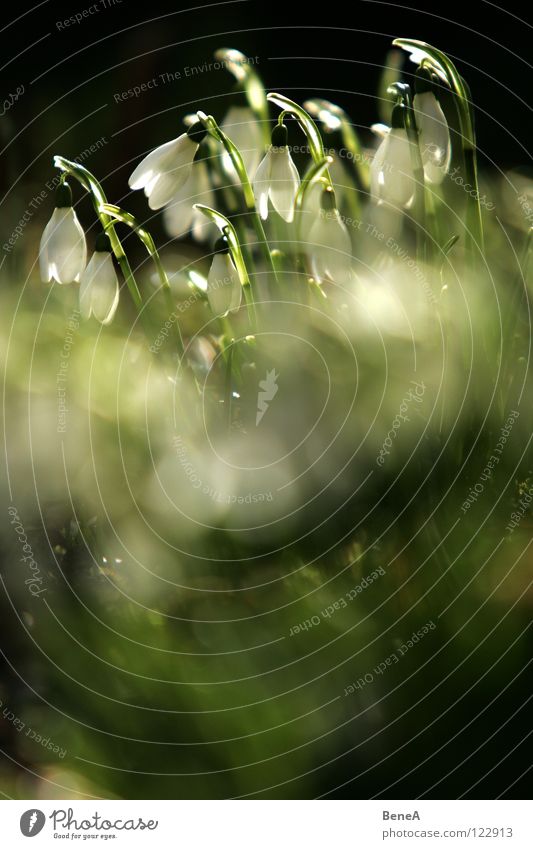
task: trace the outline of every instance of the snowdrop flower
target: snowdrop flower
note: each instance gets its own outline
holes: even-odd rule
[[[80,279],[79,306],[82,318],[87,319],[92,315],[105,326],[111,322],[117,309],[119,298],[119,283],[113,264],[111,249],[109,238],[106,233],[101,233],[97,238],[94,253]]]
[[[182,187],[190,175],[193,160],[200,143],[204,139],[207,132],[200,122],[196,122],[184,133],[177,138],[158,147],[145,157],[132,173],[129,179],[129,185],[132,190],[143,188],[151,209],[155,210],[165,206]]]
[[[310,230],[309,239],[313,274],[320,281],[328,280],[341,285],[347,284],[351,276],[351,241],[348,231],[337,210],[334,193],[330,188],[322,191],[320,211]]]
[[[210,306],[214,314],[218,316],[225,316],[229,312],[236,312],[241,305],[242,289],[239,277],[230,255],[227,241],[225,237],[221,237],[215,244],[214,249],[215,253],[208,276],[207,285],[207,295]]]
[[[183,186],[173,197],[171,203],[166,206],[163,212],[163,219],[165,227],[169,235],[174,238],[179,238],[185,235],[189,229],[192,229],[193,238],[198,241],[205,241],[208,237],[211,225],[200,211],[194,208],[194,203],[201,203],[211,207],[215,205],[214,194],[210,183],[208,170],[204,161],[199,161],[194,163],[189,176]]]
[[[299,229],[300,237],[308,242],[311,230],[317,218],[321,212],[322,197],[324,189],[324,184],[319,180],[313,183],[306,192],[300,218]],[[336,199],[342,204],[342,199],[346,196],[349,191],[354,191],[350,184],[350,178],[347,173],[339,158],[330,152],[330,156],[333,160],[328,169]]]
[[[260,126],[252,110],[247,107],[234,107],[229,109],[221,125],[222,130],[236,146],[241,154],[247,173],[254,174],[258,166],[264,150],[264,145]],[[225,151],[222,155],[222,163],[226,172],[234,181],[238,179],[229,154]]]
[[[405,129],[403,115],[404,106],[396,105],[393,110],[390,132],[384,137],[377,150],[371,165],[371,193],[374,200],[378,202],[386,202],[398,207],[407,207],[413,199],[415,190],[415,184],[412,166],[412,148]]]
[[[87,251],[84,232],[72,207],[72,193],[70,187],[67,183],[62,183],[57,187],[55,199],[55,209],[50,220],[45,228],[41,239],[39,256],[41,281],[47,283],[53,279],[62,285],[78,281],[85,267]]]
[[[298,172],[293,162],[287,146],[288,135],[286,125],[278,124],[273,130],[271,138],[271,144],[256,172],[253,184],[253,188],[260,215],[265,220],[268,216],[268,202],[269,198],[279,215],[287,222],[292,222],[294,215],[294,201],[300,182]]]
[[[451,148],[449,128],[443,111],[435,95],[435,88],[431,73],[428,69],[421,67],[417,72],[415,78],[415,96],[413,100],[413,104],[417,126],[419,133],[419,141],[425,177],[431,183],[440,184],[449,168],[451,157]]]

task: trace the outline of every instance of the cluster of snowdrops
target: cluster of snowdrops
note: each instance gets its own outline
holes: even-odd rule
[[[391,82],[386,93],[391,102],[390,125],[376,124],[371,128],[377,143],[370,149],[363,147],[351,121],[341,107],[320,98],[306,102],[305,108],[279,93],[266,94],[251,64],[236,50],[218,51],[229,70],[233,72],[249,104],[231,107],[221,124],[202,112],[185,116],[186,131],[147,154],[132,172],[128,183],[132,190],[144,190],[151,210],[163,210],[164,223],[171,237],[213,241],[211,266],[207,277],[191,274],[190,285],[200,287],[215,317],[239,311],[244,301],[253,325],[254,307],[261,284],[263,300],[275,294],[282,261],[289,264],[326,297],[329,285],[347,289],[354,275],[353,235],[346,223],[355,220],[342,213],[343,203],[352,216],[360,215],[361,199],[393,217],[398,228],[404,214],[424,229],[426,197],[436,197],[451,161],[450,128],[441,104],[443,93],[455,95],[465,153],[465,170],[476,182],[475,145],[469,133],[470,105],[464,83],[448,57],[420,41],[397,40],[417,65],[409,83]],[[109,325],[118,309],[120,285],[114,255],[139,313],[144,309],[141,293],[115,228],[119,221],[134,229],[157,265],[158,279],[171,311],[173,302],[168,276],[150,233],[129,213],[109,203],[97,179],[81,165],[57,156],[54,163],[61,171],[55,210],[43,233],[39,252],[42,282],[79,283],[79,307],[81,315]],[[102,228],[88,263],[85,234],[74,209],[69,177],[77,180],[91,195]],[[294,118],[305,135],[310,162],[301,177],[291,154],[287,118]],[[334,150],[326,149],[318,125],[326,133],[339,130],[354,173],[348,176],[346,166]],[[281,108],[271,131],[270,103]],[[476,198],[467,232],[475,235]],[[267,284],[256,283],[253,276],[260,271]],[[264,232],[267,220],[274,228],[269,236]]]

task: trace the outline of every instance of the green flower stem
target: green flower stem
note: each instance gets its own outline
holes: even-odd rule
[[[328,155],[322,160],[311,165],[302,179],[295,198],[295,203],[297,230],[298,239],[301,243],[302,233],[302,219],[305,214],[304,210],[305,202],[311,189],[316,183],[321,181],[325,172],[332,160]],[[302,267],[306,267],[306,256],[301,252]]]
[[[225,63],[228,71],[233,74],[246,97],[249,105],[258,118],[265,145],[267,147],[270,141],[269,126],[269,113],[265,90],[261,80],[248,58],[238,50],[225,48],[221,48],[215,52],[215,58]]]
[[[222,131],[213,117],[205,115],[202,111],[197,113],[199,119],[210,134],[221,143],[230,157],[240,181],[247,210],[258,241],[259,246],[276,283],[278,283],[275,270],[261,219],[256,209],[254,193],[241,155],[238,149],[228,136]]]
[[[275,103],[283,110],[281,118],[285,114],[290,114],[295,117],[307,138],[311,155],[316,164],[323,162],[326,157],[321,135],[315,123],[307,111],[301,106],[283,95],[276,93],[268,93],[267,100]],[[329,187],[333,188],[330,174],[328,169],[326,169],[323,176],[326,183]]]
[[[474,191],[467,196],[465,244],[471,255],[477,247],[483,253],[483,231],[477,168],[477,152],[471,96],[468,85],[460,75],[452,61],[441,51],[422,41],[401,38],[393,41],[393,45],[400,47],[423,61],[426,60],[442,76],[446,79],[456,98],[462,142],[465,173],[466,180],[472,187]]]
[[[295,198],[295,209],[300,210],[303,208],[309,191],[316,182],[321,180],[324,173],[333,160],[331,156],[326,156],[321,160],[312,164],[302,179]]]
[[[232,399],[233,377],[232,366],[235,341],[232,337],[230,343],[228,350],[225,366],[224,404],[227,432],[230,434],[232,422]]]
[[[368,160],[363,152],[358,135],[349,121],[345,113],[341,121],[341,131],[343,143],[346,148],[350,153],[353,164],[363,188],[368,192],[370,189],[370,168]]]
[[[313,116],[319,118],[327,113],[332,121],[333,126],[327,125],[323,117],[323,122],[330,132],[334,129],[340,130],[343,144],[345,148],[350,154],[353,166],[363,189],[368,192],[370,188],[370,166],[368,157],[364,154],[359,137],[347,113],[338,105],[320,98],[314,98],[305,102],[304,107],[308,109]]]
[[[101,185],[92,174],[83,166],[60,156],[54,156],[54,165],[65,173],[74,177],[90,195],[97,215],[103,228],[108,234],[113,252],[121,268],[125,280],[138,313],[142,316],[143,301],[138,286],[120,240],[116,233],[113,221],[101,208],[107,204],[107,199]]]
[[[249,275],[241,246],[234,226],[226,216],[210,207],[200,204],[194,204],[195,208],[199,210],[218,227],[222,235],[226,237],[232,258],[236,268],[243,291],[247,306],[249,321],[253,333],[257,325],[257,318],[255,308],[255,303]]]
[[[133,215],[114,205],[103,203],[99,211],[109,218],[109,222],[106,227],[108,233],[113,227],[113,220],[119,221],[130,227],[137,235],[153,261],[157,271],[166,302],[169,315],[174,315],[175,309],[170,284],[165,270],[151,234],[142,227]],[[184,344],[177,319],[174,323],[177,348],[180,358],[184,355]]]

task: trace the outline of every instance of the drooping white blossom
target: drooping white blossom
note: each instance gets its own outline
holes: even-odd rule
[[[407,207],[412,201],[415,191],[415,182],[412,163],[413,143],[409,140],[404,124],[402,106],[395,106],[393,110],[391,129],[382,140],[375,154],[370,168],[371,180],[371,195],[376,202],[385,202],[398,207]]]
[[[264,151],[264,146],[261,128],[252,110],[248,107],[231,106],[221,124],[221,129],[228,136],[238,149],[241,154],[248,175],[253,176],[258,166]],[[222,155],[222,163],[225,171],[233,181],[239,181],[230,157],[225,150]]]
[[[97,240],[95,251],[81,277],[80,283],[79,302],[80,313],[83,319],[89,319],[91,315],[104,325],[108,325],[113,319],[119,302],[119,282],[114,266],[108,238],[106,234],[101,234]]]
[[[144,189],[150,208],[155,210],[167,205],[182,187],[190,175],[192,164],[200,143],[206,135],[206,131],[200,122],[196,122],[184,133],[177,138],[160,146],[147,155],[134,170],[129,179],[129,185],[132,190]]]
[[[215,245],[215,254],[213,258],[207,281],[207,295],[210,307],[215,315],[224,316],[239,309],[242,298],[242,286],[236,269],[231,258],[226,240],[223,236]]]
[[[163,219],[165,227],[169,235],[174,238],[181,238],[191,229],[193,238],[198,241],[205,241],[208,237],[211,225],[200,211],[193,206],[198,203],[211,207],[215,205],[214,193],[211,186],[208,170],[204,161],[199,161],[194,163],[188,178],[181,188],[174,196],[169,204],[164,208]]]
[[[430,183],[440,184],[448,171],[451,159],[451,147],[449,127],[444,113],[436,95],[437,89],[429,71],[424,68],[420,68],[415,77],[415,95],[413,102],[416,122],[419,134],[419,142],[425,177]]]
[[[311,257],[311,262],[314,276],[321,282],[329,281],[341,286],[347,285],[351,276],[351,263],[352,259],[350,235],[336,207],[334,191],[326,189],[322,193],[320,210],[309,232],[309,240],[307,249]]]
[[[256,172],[253,182],[253,188],[259,212],[263,219],[268,218],[268,201],[270,201],[277,212],[286,222],[291,222],[294,217],[294,204],[300,181],[298,172],[290,154],[287,144],[287,128],[282,124],[276,126],[272,133],[272,143],[260,164]]]
[[[56,207],[43,232],[40,244],[39,260],[41,278],[43,282],[50,282],[54,280],[61,284],[68,284],[74,282],[78,282],[86,264],[87,249],[85,235],[80,223],[72,206],[72,194],[69,185],[63,182],[56,191]]]

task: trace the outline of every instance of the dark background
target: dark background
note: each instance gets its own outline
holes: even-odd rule
[[[91,158],[93,169],[107,181],[108,194],[118,201],[126,188],[131,165],[145,151],[179,133],[183,114],[202,107],[221,119],[231,100],[232,77],[223,69],[184,77],[184,68],[211,62],[216,47],[233,46],[258,59],[257,67],[268,88],[280,90],[300,101],[313,94],[322,94],[345,107],[356,125],[365,128],[378,119],[375,98],[377,81],[393,36],[416,37],[439,47],[453,57],[470,84],[476,107],[481,168],[490,161],[503,168],[527,165],[531,125],[528,101],[531,26],[518,18],[521,4],[513,2],[504,10],[489,2],[420,4],[420,8],[370,0],[339,4],[268,3],[244,0],[199,5],[190,10],[165,2],[137,5],[130,0],[77,0],[71,3],[46,2],[17,6],[3,25],[3,91],[5,97],[22,84],[26,92],[0,121],[4,144],[2,178],[8,191],[16,180],[41,182],[50,173],[53,153],[74,157],[104,134],[109,143]],[[121,103],[114,103],[114,94],[163,74],[181,72],[183,78]],[[79,23],[59,29],[57,23],[96,4],[99,10]]]

